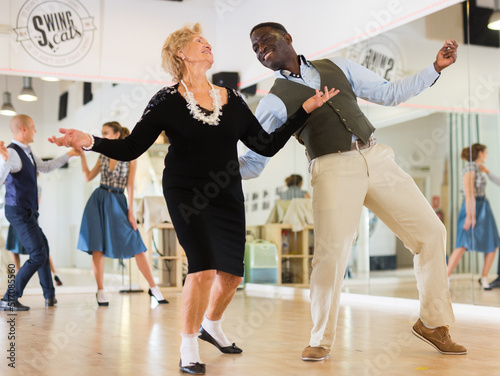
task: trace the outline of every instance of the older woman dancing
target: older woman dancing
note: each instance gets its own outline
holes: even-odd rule
[[[251,149],[265,156],[272,156],[285,145],[290,136],[302,126],[311,112],[339,92],[333,89],[322,92],[310,90],[312,95],[288,120],[282,127],[270,134],[264,131],[244,101],[235,90],[215,86],[205,77],[214,60],[210,45],[202,35],[200,24],[182,27],[168,37],[162,49],[162,64],[178,84],[161,89],[149,102],[142,117],[128,137],[122,140],[109,140],[95,137],[73,129],[60,129],[64,137],[50,139],[56,144],[96,151],[118,160],[133,160],[146,151],[164,130],[171,143],[165,159],[163,178],[163,191],[176,233],[188,259],[188,273],[182,293],[182,315],[183,321],[180,368],[183,373],[204,374],[206,369],[199,356],[197,336],[215,346],[222,352],[231,354],[242,353],[241,349],[227,339],[221,327],[222,316],[242,279],[245,236],[245,212],[237,152],[238,139]]]

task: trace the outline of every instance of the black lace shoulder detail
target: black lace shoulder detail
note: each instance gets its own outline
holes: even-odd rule
[[[177,85],[166,87],[165,87],[159,90],[150,100],[144,111],[142,116],[141,119],[151,111],[151,110],[162,102],[166,100],[169,96],[174,94],[177,93]]]
[[[237,90],[233,89],[232,89],[228,91],[229,93],[234,94],[234,96],[240,100],[244,106],[250,110],[249,106],[248,105],[243,97]]]

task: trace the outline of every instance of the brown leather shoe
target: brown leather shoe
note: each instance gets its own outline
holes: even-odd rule
[[[444,326],[438,327],[435,329],[429,329],[423,325],[422,321],[419,318],[412,328],[412,333],[419,338],[432,346],[439,352],[446,355],[463,355],[467,354],[467,350],[465,347],[454,342],[449,334],[449,326]]]
[[[319,361],[323,360],[327,358],[329,353],[329,350],[325,349],[322,347],[314,347],[308,346],[303,350],[302,355],[302,360],[307,361]]]

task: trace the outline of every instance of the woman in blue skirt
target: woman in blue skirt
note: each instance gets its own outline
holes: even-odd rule
[[[153,297],[161,304],[168,304],[154,281],[151,268],[145,254],[146,248],[137,229],[137,223],[133,211],[134,189],[134,183],[137,161],[125,162],[114,160],[101,154],[93,170],[89,169],[84,153],[81,153],[82,172],[87,182],[93,180],[100,172],[101,176],[100,187],[95,190],[89,199],[84,211],[77,248],[92,255],[92,269],[97,282],[98,290],[96,297],[99,306],[107,306],[109,302],[104,292],[103,280],[104,272],[104,256],[117,259],[124,259],[135,257],[138,267],[150,285],[149,295]],[[117,122],[109,122],[102,125],[102,138],[113,139],[121,139],[129,135],[129,131]],[[128,206],[124,191],[127,187],[128,199]]]
[[[474,144],[470,147],[462,149],[461,158],[469,162],[462,172],[462,193],[464,196],[464,201],[458,216],[456,248],[451,255],[448,264],[448,275],[449,277],[460,261],[465,251],[470,250],[481,252],[485,254],[482,276],[479,281],[484,290],[491,290],[487,277],[495,257],[495,253],[500,244],[500,241],[496,224],[490,205],[485,196],[486,178],[485,174],[481,172],[481,165],[484,164],[487,158],[487,149],[485,145],[479,144]]]

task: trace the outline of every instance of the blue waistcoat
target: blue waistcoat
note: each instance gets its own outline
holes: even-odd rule
[[[22,163],[22,169],[15,173],[10,173],[5,181],[6,189],[5,204],[11,206],[17,206],[37,211],[38,209],[37,181],[36,166],[30,159],[22,148],[15,144],[11,143],[8,147],[14,149],[18,153]]]

